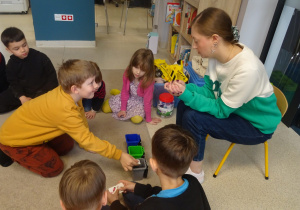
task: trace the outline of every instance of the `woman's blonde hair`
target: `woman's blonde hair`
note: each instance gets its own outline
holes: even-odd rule
[[[60,198],[63,203],[65,208],[68,210],[97,209],[101,206],[101,201],[103,196],[106,189],[106,177],[99,165],[92,161],[88,160],[83,160],[76,163],[67,170],[66,170],[61,179],[59,185],[59,192]]]
[[[210,7],[204,10],[196,16],[192,23],[192,28],[196,29],[197,33],[207,36],[211,36],[214,34],[216,34],[223,38],[223,40],[232,44],[236,43],[239,41],[234,38],[232,31],[232,22],[230,17],[224,10],[212,7]]]
[[[60,67],[58,71],[58,81],[62,88],[66,93],[70,93],[71,89],[71,86],[75,85],[80,88],[81,86],[88,78],[99,75],[100,69],[98,71],[97,66],[97,64],[93,62],[84,60],[75,59],[71,59],[63,63]]]
[[[155,75],[154,58],[152,51],[150,49],[146,49],[142,48],[142,49],[137,50],[133,55],[131,59],[128,67],[127,76],[131,82],[132,81],[134,80],[134,76],[132,71],[133,67],[138,68],[145,73],[141,79],[141,87],[144,88],[148,87],[154,80],[155,79]]]

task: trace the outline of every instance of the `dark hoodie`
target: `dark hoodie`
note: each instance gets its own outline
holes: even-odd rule
[[[10,87],[15,97],[18,98],[23,95],[27,97],[34,98],[43,94],[53,89],[58,86],[58,82],[56,72],[52,63],[48,57],[45,54],[31,48],[30,47],[28,56],[24,59],[20,59],[14,55],[11,55],[6,67],[7,80],[10,84]]]

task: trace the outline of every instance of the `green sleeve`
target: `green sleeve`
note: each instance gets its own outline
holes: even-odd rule
[[[212,88],[212,83],[208,76],[204,76],[205,83],[204,86],[200,87],[195,84],[191,83],[190,83],[186,85],[186,89],[190,90],[191,91],[195,91],[197,93],[209,98],[215,98]]]
[[[235,109],[225,105],[221,98],[216,99],[211,97],[213,93],[211,95],[211,92],[207,91],[208,89],[204,87],[200,87],[196,88],[193,84],[192,87],[187,87],[191,85],[190,84],[188,84],[185,90],[179,97],[185,104],[195,110],[202,112],[206,112],[216,117],[217,118],[228,118],[228,117],[231,113],[235,111]]]

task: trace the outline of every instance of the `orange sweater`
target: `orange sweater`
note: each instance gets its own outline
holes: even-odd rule
[[[47,93],[25,103],[19,108],[5,121],[0,130],[0,142],[1,144],[13,147],[22,147],[26,146],[39,145],[51,140],[56,137],[66,133],[72,137],[81,147],[109,158],[120,159],[122,151],[116,148],[117,147],[104,140],[101,140],[91,132],[84,114],[84,110],[81,101],[79,101],[77,106],[71,96],[62,90],[61,86],[58,87]]]

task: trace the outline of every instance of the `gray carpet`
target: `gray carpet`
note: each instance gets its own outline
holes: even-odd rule
[[[0,167],[0,186],[0,209],[40,209],[47,210],[60,209],[58,190],[59,181],[62,175],[52,178],[44,178],[29,171],[16,163],[13,163],[10,167],[6,168]],[[140,124],[134,124],[129,121],[124,122],[113,119],[110,114],[105,114],[101,112],[97,114],[95,119],[89,121],[91,131],[101,139],[105,139],[114,144],[120,149],[126,152],[126,147],[125,134],[135,133],[140,134],[143,146],[145,147],[146,158],[148,162],[151,152],[151,142],[145,121]],[[89,159],[99,164],[105,172],[107,179],[107,188],[108,188],[116,184],[121,179],[132,180],[132,176],[131,172],[125,172],[122,168],[120,162],[115,160],[105,158],[97,154],[93,154],[85,151],[76,144],[74,149],[68,154],[62,158],[65,165],[65,169],[68,168],[76,162],[85,159]],[[106,82],[107,97],[111,96],[108,91],[112,88],[117,88],[121,89],[122,83],[122,78],[123,70],[102,70],[104,81],[113,81],[111,82]],[[149,182],[156,185],[160,185],[157,177],[149,167],[148,178],[141,181],[143,183],[147,183]],[[1,121],[0,126],[10,114],[10,113],[1,116]],[[109,71],[114,71],[112,78],[108,78],[107,73]]]

